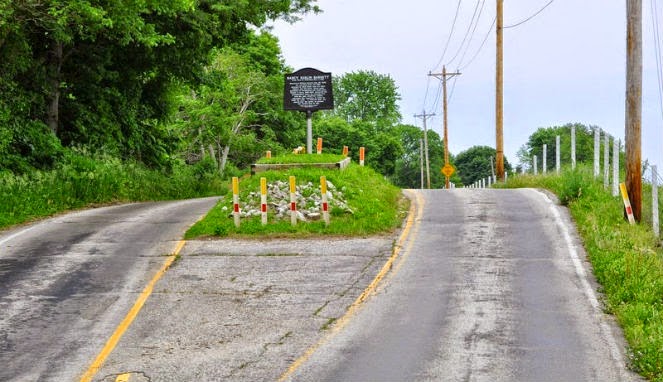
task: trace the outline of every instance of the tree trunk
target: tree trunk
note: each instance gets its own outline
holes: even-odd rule
[[[227,165],[227,161],[229,150],[229,145],[225,145],[222,151],[222,155],[221,155],[219,168],[220,174],[223,174],[225,169],[226,163]]]
[[[63,46],[62,42],[55,41],[49,57],[49,77],[48,81],[49,89],[49,99],[46,124],[56,136],[58,132],[59,122],[59,101],[61,93],[60,89],[61,77],[61,72],[63,61]]]

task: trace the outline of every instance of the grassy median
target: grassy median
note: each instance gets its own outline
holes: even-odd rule
[[[185,237],[190,238],[205,236],[225,237],[230,236],[255,236],[259,237],[270,236],[343,235],[359,236],[390,232],[400,225],[406,209],[400,190],[370,168],[352,164],[343,170],[328,170],[309,167],[283,171],[269,171],[253,176],[242,178],[240,182],[240,205],[243,209],[248,198],[255,197],[260,190],[260,177],[265,177],[268,182],[288,182],[290,176],[295,176],[298,187],[310,183],[319,194],[320,177],[324,175],[333,185],[332,195],[341,196],[350,209],[340,208],[330,199],[331,224],[327,227],[322,220],[299,222],[294,227],[288,219],[277,219],[273,206],[268,210],[269,222],[262,226],[260,215],[242,218],[240,228],[235,227],[231,213],[233,208],[231,194],[224,198],[209,213],[205,218],[190,228]]]

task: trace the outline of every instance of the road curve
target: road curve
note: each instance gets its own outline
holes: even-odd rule
[[[130,204],[82,211],[46,220],[30,226],[0,233],[0,366],[0,381],[76,381],[90,364],[143,288],[164,262],[164,255],[171,253],[187,228],[211,208],[218,198],[207,198],[183,201]]]
[[[609,317],[603,314],[598,303],[586,261],[565,210],[553,204],[544,193],[534,190],[465,190],[412,191],[423,207],[398,263],[378,291],[341,330],[331,334],[287,379],[297,381],[616,381],[639,380],[637,376],[626,370],[621,336]]]

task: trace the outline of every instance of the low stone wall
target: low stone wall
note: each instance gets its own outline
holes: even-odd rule
[[[251,174],[254,175],[261,172],[272,170],[286,170],[294,168],[313,167],[335,170],[336,169],[341,170],[347,167],[352,160],[348,157],[339,162],[333,163],[302,163],[280,164],[251,164]]]

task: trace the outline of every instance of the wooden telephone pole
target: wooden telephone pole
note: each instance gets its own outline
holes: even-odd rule
[[[448,138],[448,121],[447,114],[448,116],[447,103],[447,78],[462,74],[458,72],[454,72],[448,73],[446,70],[446,66],[443,66],[443,70],[442,73],[429,73],[429,75],[437,78],[441,80],[443,85],[443,122],[444,157],[445,167],[449,165]],[[446,179],[445,184],[445,188],[450,190],[450,183],[449,176],[444,175]]]
[[[641,221],[642,195],[641,152],[641,125],[642,103],[642,0],[627,0],[627,57],[626,80],[625,134],[626,168],[626,187],[631,204],[635,221]]]
[[[503,137],[503,0],[497,0],[496,33],[496,171],[497,179],[504,182],[504,160]]]
[[[429,154],[427,134],[427,119],[436,115],[434,114],[428,114],[424,111],[419,115],[414,115],[415,118],[423,118],[424,142],[424,148],[425,162],[426,170],[427,188],[430,189],[430,173]]]

